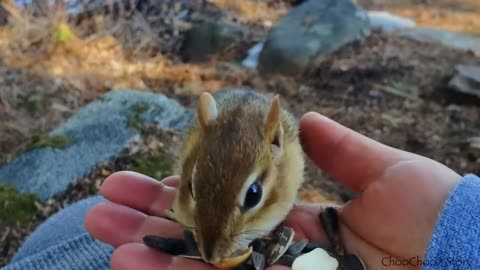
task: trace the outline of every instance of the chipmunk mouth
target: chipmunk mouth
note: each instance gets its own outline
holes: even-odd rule
[[[234,268],[242,264],[249,259],[253,251],[253,250],[252,246],[247,249],[243,250],[239,250],[233,253],[228,257],[224,258],[213,264],[216,268],[221,269],[229,269]]]

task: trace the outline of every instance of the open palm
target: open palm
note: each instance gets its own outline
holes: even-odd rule
[[[418,265],[397,266],[391,265],[396,259],[423,258],[441,208],[449,193],[462,177],[444,166],[432,160],[386,146],[365,137],[329,119],[315,113],[309,113],[301,119],[301,135],[305,151],[317,166],[340,182],[354,190],[361,192],[361,196],[343,206],[338,206],[341,222],[340,231],[348,252],[361,256],[369,269],[385,269],[387,263],[389,269],[420,269]],[[212,266],[193,260],[168,255],[154,250],[144,245],[142,239],[144,235],[153,234],[171,237],[182,237],[183,229],[180,225],[160,217],[164,210],[169,209],[175,196],[178,177],[172,176],[159,182],[142,175],[130,172],[118,172],[107,178],[99,191],[110,202],[98,205],[91,209],[87,215],[85,225],[88,231],[95,237],[110,244],[116,248],[111,260],[112,269],[116,270],[129,269],[214,269]],[[297,239],[306,238],[311,241],[321,241],[327,243],[326,238],[321,228],[318,215],[325,205],[297,205],[290,213],[284,223],[295,229]],[[276,266],[269,269],[289,269],[282,266]]]

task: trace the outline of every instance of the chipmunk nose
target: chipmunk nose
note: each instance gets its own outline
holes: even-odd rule
[[[205,243],[204,241],[204,246],[203,251],[204,259],[206,262],[214,264],[220,261],[220,259],[217,255],[215,251],[215,246],[213,242],[211,241],[206,241]]]

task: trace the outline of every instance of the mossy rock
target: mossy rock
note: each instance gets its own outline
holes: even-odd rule
[[[23,224],[31,221],[36,214],[37,210],[35,203],[38,199],[35,195],[31,194],[22,194],[18,193],[14,187],[10,185],[6,184],[0,184],[0,229],[6,226],[12,225],[18,222],[21,224]]]
[[[155,179],[160,180],[164,178],[173,174],[174,172],[174,161],[170,158],[164,154],[153,154],[151,155],[142,155],[134,156],[131,161],[131,170],[140,173],[144,174]]]

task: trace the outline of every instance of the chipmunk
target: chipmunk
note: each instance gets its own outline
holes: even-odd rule
[[[237,253],[245,250],[253,240],[264,237],[283,221],[293,206],[304,177],[305,158],[298,136],[298,124],[293,115],[281,108],[278,94],[272,98],[254,91],[245,89],[219,91],[213,96],[206,92],[200,95],[196,114],[185,134],[185,141],[180,156],[180,184],[171,210],[167,212],[168,217],[184,225],[187,229],[191,230],[203,260],[208,263],[214,264]]]

